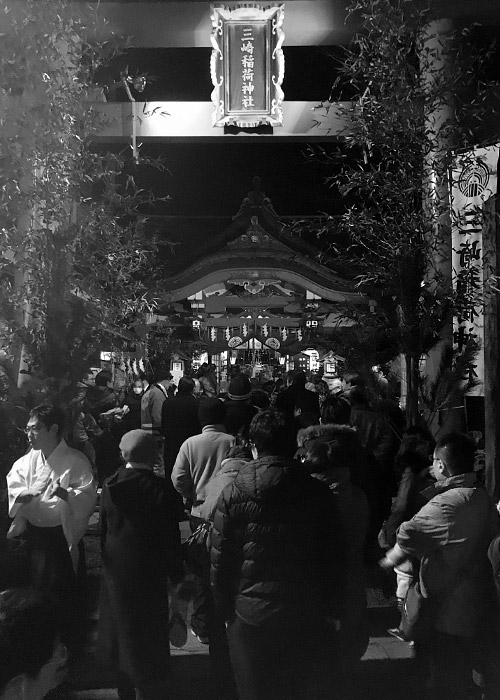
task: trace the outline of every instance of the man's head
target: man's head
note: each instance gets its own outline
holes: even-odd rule
[[[305,372],[302,370],[292,370],[292,374],[288,373],[287,376],[287,383],[292,386],[298,388],[304,388],[307,380]]]
[[[177,391],[179,395],[187,395],[192,394],[195,386],[193,379],[185,377],[182,377],[179,379]]]
[[[167,389],[172,385],[173,381],[173,375],[169,372],[167,372],[164,376],[164,377],[159,383],[163,385]]]
[[[302,428],[313,425],[318,424],[320,419],[319,405],[313,392],[307,391],[298,396],[295,402],[294,413],[294,417],[298,425]]]
[[[89,371],[85,372],[82,379],[82,383],[83,383],[87,386],[93,386],[95,382],[94,379],[94,374],[93,372],[89,370]]]
[[[99,387],[106,387],[111,384],[112,380],[112,373],[107,370],[100,370],[95,377],[95,385]]]
[[[135,429],[124,434],[121,439],[119,447],[123,458],[126,462],[133,464],[141,464],[152,468],[158,456],[158,445],[157,438],[147,431],[139,429]]]
[[[442,480],[454,476],[467,473],[474,471],[475,447],[473,440],[463,433],[454,432],[442,436],[438,440],[433,455],[432,475],[438,480]]]
[[[342,386],[344,391],[348,391],[358,386],[361,390],[365,390],[366,383],[365,379],[357,373],[352,372],[348,372],[343,375],[342,380]]]
[[[61,438],[64,428],[65,421],[63,413],[60,408],[49,404],[40,404],[31,410],[28,422],[25,431],[28,436],[28,440],[31,448],[35,450],[41,450],[44,452],[51,450],[57,445]]]
[[[321,424],[327,424],[348,425],[349,423],[351,411],[351,407],[347,399],[333,394],[329,394],[325,398],[321,408]]]
[[[280,455],[286,445],[287,438],[284,418],[280,413],[270,410],[266,410],[255,415],[250,424],[249,431],[249,436],[254,456],[269,455]]]
[[[369,403],[368,398],[364,387],[360,385],[356,385],[350,389],[347,393],[352,407],[360,407],[369,408]]]
[[[241,374],[231,380],[228,387],[228,398],[229,400],[241,403],[249,403],[251,398],[252,390],[251,382],[248,376],[244,374]]]
[[[66,676],[66,665],[67,651],[60,638],[62,623],[59,613],[59,607],[46,595],[31,589],[12,589],[0,593],[0,696],[5,700],[24,698],[31,700],[40,700],[51,690],[58,686]]]
[[[340,393],[343,389],[343,381],[338,377],[333,377],[328,380],[328,384],[326,386],[326,393],[330,392],[334,395]]]
[[[201,404],[198,411],[199,420],[202,426],[203,427],[207,425],[222,424],[225,417],[225,408],[224,403],[217,398],[206,398]]]

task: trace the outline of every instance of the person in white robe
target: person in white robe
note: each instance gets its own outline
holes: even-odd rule
[[[97,496],[91,465],[83,453],[68,446],[61,436],[65,418],[59,408],[44,404],[32,409],[26,430],[31,449],[28,453],[15,462],[7,477],[9,504],[9,516],[14,519],[6,537],[11,538],[22,536],[26,539],[31,564],[30,583],[36,588],[46,590],[70,604],[70,598],[76,582],[75,575],[78,564],[78,545],[86,530],[89,519],[94,510]]]

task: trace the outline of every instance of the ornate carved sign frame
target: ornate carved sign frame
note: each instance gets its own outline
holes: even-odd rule
[[[211,41],[213,49],[211,59],[211,76],[213,85],[212,98],[215,107],[212,120],[214,126],[234,125],[243,128],[252,128],[260,125],[281,126],[283,121],[282,106],[284,95],[281,87],[284,76],[284,57],[282,47],[284,36],[282,29],[284,17],[284,5],[264,6],[248,3],[237,6],[211,5],[212,30]]]

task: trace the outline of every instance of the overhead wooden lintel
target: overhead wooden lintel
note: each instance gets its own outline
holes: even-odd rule
[[[347,119],[344,115],[351,108],[351,103],[332,103],[317,101],[285,102],[283,104],[283,126],[274,128],[272,134],[252,134],[242,131],[237,134],[226,134],[224,128],[212,126],[213,103],[209,102],[196,102],[104,103],[95,103],[93,107],[103,115],[105,123],[95,137],[96,140],[109,142],[128,140],[132,138],[132,125],[135,121],[135,134],[138,141],[158,142],[176,140],[187,140],[214,141],[227,140],[267,141],[271,139],[296,141],[306,139],[310,141],[339,140],[346,131]]]

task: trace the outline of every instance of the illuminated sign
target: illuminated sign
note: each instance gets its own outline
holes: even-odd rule
[[[215,107],[213,115],[213,126],[235,125],[245,129],[262,125],[281,126],[283,121],[282,104],[284,96],[281,87],[284,76],[284,58],[282,48],[284,37],[282,27],[284,16],[284,5],[265,6],[246,4],[233,7],[211,6],[212,36],[211,76],[213,84],[212,101]]]

